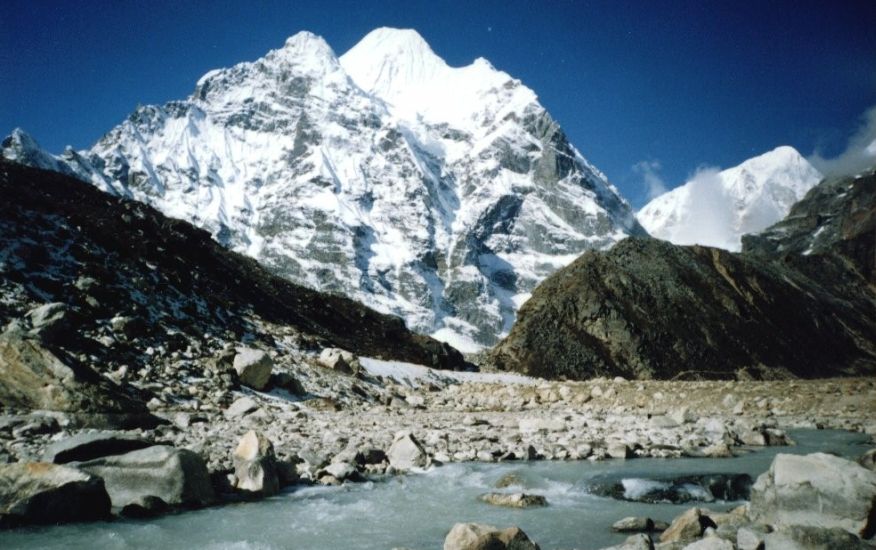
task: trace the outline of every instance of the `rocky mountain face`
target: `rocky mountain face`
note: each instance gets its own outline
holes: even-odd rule
[[[872,277],[874,196],[872,176],[825,182],[812,190],[787,219],[759,236],[746,239],[746,253],[738,254],[702,246],[683,247],[654,239],[628,239],[606,252],[589,252],[541,284],[521,310],[511,334],[490,352],[497,366],[547,377],[583,378],[618,375],[634,378],[769,378],[793,376],[805,378],[876,373],[876,295],[865,277]]]
[[[756,233],[783,219],[793,205],[821,180],[821,174],[793,148],[784,146],[748,160],[737,166],[720,172],[703,171],[687,183],[652,200],[637,213],[638,220],[652,236],[680,245],[698,244],[717,247],[732,251],[740,251],[742,234]]]
[[[872,285],[876,285],[876,173],[872,172],[853,178],[830,178],[810,191],[805,198],[791,208],[790,215],[761,234],[743,236],[743,251],[769,257],[787,257],[832,254],[836,254],[848,260]]]
[[[461,69],[447,66],[413,30],[377,29],[339,59],[321,38],[303,31],[261,59],[204,74],[189,99],[141,107],[87,151],[68,150],[57,158],[40,150],[33,140],[18,129],[2,143],[5,158],[74,175],[108,192],[148,203],[169,216],[186,220],[208,231],[220,244],[254,258],[281,277],[316,289],[346,295],[380,311],[401,316],[412,330],[433,334],[468,350],[493,343],[511,327],[517,309],[538,282],[588,249],[606,248],[629,235],[644,235],[630,208],[604,176],[577,152],[529,88],[481,58]]]
[[[75,179],[53,172],[30,168],[0,159],[0,308],[0,399],[4,407],[115,414],[146,413],[146,402],[206,410],[218,404],[223,406],[246,373],[231,366],[237,346],[246,346],[285,356],[290,362],[326,347],[340,347],[363,355],[449,368],[464,367],[462,356],[447,344],[409,332],[398,317],[380,314],[348,298],[319,293],[269,273],[255,261],[221,247],[208,233],[182,221],[170,219],[143,203],[113,197]],[[258,389],[269,385],[266,377]],[[265,353],[251,353],[260,360]]]

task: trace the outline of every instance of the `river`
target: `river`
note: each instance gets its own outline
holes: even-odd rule
[[[866,435],[830,430],[800,430],[791,432],[797,446],[760,449],[734,458],[716,459],[647,459],[565,462],[514,462],[497,464],[465,463],[433,468],[427,472],[340,487],[299,487],[261,502],[229,505],[142,521],[129,520],[25,529],[0,533],[1,548],[54,549],[170,549],[191,548],[224,549],[363,549],[386,550],[399,547],[418,549],[440,548],[450,527],[456,522],[479,522],[502,526],[518,525],[545,550],[559,548],[595,549],[621,542],[627,536],[611,532],[610,524],[625,516],[644,516],[667,521],[695,504],[648,504],[595,496],[588,491],[592,479],[608,476],[630,480],[652,479],[703,473],[747,473],[755,477],[767,469],[778,452],[801,454],[822,451],[856,458],[868,448]],[[522,478],[527,492],[546,495],[548,507],[518,510],[494,507],[478,501],[477,496],[492,489],[497,480],[510,472]],[[717,502],[696,505],[727,511],[739,503]]]

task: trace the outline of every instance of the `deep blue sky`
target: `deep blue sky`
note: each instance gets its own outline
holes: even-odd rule
[[[5,0],[0,11],[0,133],[20,125],[52,152],[60,152],[66,144],[87,148],[140,103],[159,103],[188,96],[200,76],[208,70],[258,58],[304,28],[323,36],[340,55],[377,25],[417,28],[436,52],[452,65],[464,65],[481,55],[533,88],[582,153],[601,169],[637,207],[645,202],[645,187],[634,165],[643,161],[660,164],[663,180],[675,187],[700,165],[727,167],[781,144],[795,145],[805,156],[818,149],[829,155],[839,153],[866,109],[876,103],[876,0],[830,2],[741,0],[721,1],[505,1],[447,2],[381,1],[258,2]]]

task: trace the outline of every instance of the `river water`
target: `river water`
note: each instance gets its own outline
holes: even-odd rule
[[[625,516],[645,516],[666,521],[695,504],[647,504],[594,496],[588,492],[591,479],[610,476],[626,479],[649,479],[707,473],[747,473],[754,477],[767,470],[774,456],[780,452],[800,454],[822,451],[855,458],[867,449],[865,435],[829,430],[802,430],[790,432],[799,445],[762,449],[731,459],[648,459],[566,462],[541,462],[489,464],[455,464],[433,468],[429,472],[340,487],[317,487],[299,488],[258,503],[235,504],[144,521],[119,521],[27,529],[0,533],[0,548],[67,549],[163,549],[196,548],[219,549],[387,549],[401,547],[416,549],[440,549],[448,529],[456,522],[479,522],[502,526],[518,525],[544,549],[566,548],[595,549],[621,542],[627,537],[611,532],[610,524]],[[548,507],[518,510],[493,507],[476,500],[479,494],[493,490],[494,482],[509,472],[522,478],[527,492],[546,495]],[[698,505],[725,511],[739,503],[717,502]]]

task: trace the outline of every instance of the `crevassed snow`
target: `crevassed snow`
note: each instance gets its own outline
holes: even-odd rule
[[[391,378],[400,384],[415,387],[430,383],[461,383],[466,382],[533,385],[538,383],[542,380],[522,375],[506,373],[495,373],[467,372],[438,370],[416,364],[359,357],[360,364],[371,375]]]
[[[654,199],[637,213],[638,220],[651,235],[681,245],[699,244],[737,251],[741,249],[742,234],[760,232],[785,217],[793,204],[800,200],[823,176],[792,147],[783,146],[723,171],[705,170],[683,185]]]

